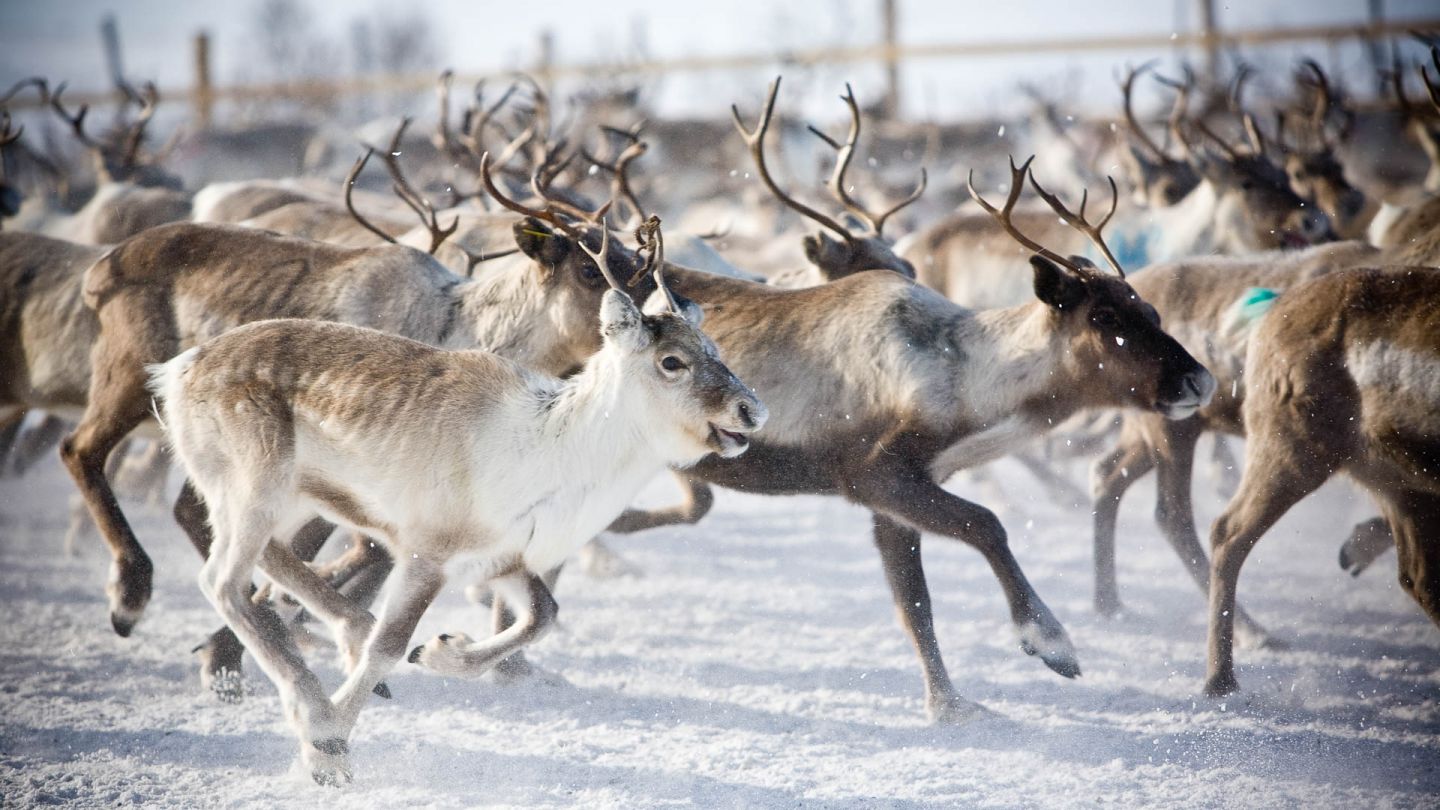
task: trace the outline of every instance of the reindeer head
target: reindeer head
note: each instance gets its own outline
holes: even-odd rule
[[[1132,99],[1134,83],[1137,77],[1151,68],[1155,63],[1151,62],[1130,70],[1121,84],[1124,114],[1130,134],[1120,152],[1120,162],[1130,176],[1134,192],[1133,203],[1141,207],[1167,207],[1177,203],[1191,192],[1199,183],[1200,177],[1186,161],[1173,158],[1152,139],[1139,124],[1133,112]],[[1188,85],[1177,92],[1171,115],[1172,120],[1178,115],[1183,115],[1188,97]]]
[[[1214,377],[1173,338],[1161,329],[1158,313],[1125,281],[1123,269],[1105,244],[1101,232],[1114,212],[1119,195],[1112,178],[1110,212],[1096,225],[1084,218],[1088,194],[1082,197],[1079,213],[1073,213],[1055,196],[1045,191],[1029,172],[1030,160],[1018,168],[1011,160],[1010,194],[1001,210],[989,204],[973,188],[973,171],[969,188],[973,198],[1019,242],[1036,253],[1031,259],[1036,297],[1048,308],[1061,340],[1066,344],[1065,360],[1080,378],[1092,381],[1078,396],[1089,406],[1126,405],[1156,411],[1171,419],[1184,419],[1209,403],[1217,385]],[[1063,220],[1089,237],[1117,275],[1102,274],[1095,264],[1079,256],[1063,257],[1029,239],[1013,225],[1010,216],[1024,186],[1027,173],[1034,189]]]
[[[663,245],[658,218],[652,217],[636,232],[647,255],[640,272],[653,278],[655,290],[643,313],[611,270],[609,230],[603,227],[598,251],[580,243],[609,284],[599,311],[604,345],[600,352],[620,365],[626,385],[644,390],[636,399],[654,413],[649,425],[657,444],[664,447],[673,464],[691,464],[712,452],[727,458],[740,455],[749,447],[749,435],[763,427],[768,412],[749,388],[739,381],[719,358],[717,346],[700,330],[702,315],[697,305],[672,293],[663,281]]]
[[[0,108],[0,221],[8,217],[12,217],[19,213],[23,197],[19,189],[8,182],[6,174],[6,147],[17,142],[24,129],[22,126],[12,129],[9,112]]]
[[[761,180],[782,203],[837,235],[837,240],[822,231],[804,238],[805,255],[828,282],[866,270],[886,269],[911,279],[917,277],[913,265],[896,254],[892,242],[882,234],[885,223],[895,213],[919,199],[926,187],[927,175],[922,168],[919,185],[911,194],[879,215],[859,204],[851,194],[845,176],[852,159],[861,128],[861,113],[852,89],[846,84],[847,94],[841,97],[851,113],[851,126],[846,140],[843,144],[811,126],[809,130],[837,151],[836,166],[826,185],[849,215],[863,226],[853,231],[834,219],[798,201],[780,189],[768,170],[764,154],[764,140],[772,119],[780,83],[779,76],[770,86],[766,105],[755,128],[749,131],[743,124],[737,106],[731,105],[735,124],[748,145]]]
[[[160,162],[174,146],[175,139],[155,153],[141,154],[146,129],[159,103],[158,91],[153,83],[147,83],[139,93],[128,85],[122,85],[128,102],[138,105],[140,109],[134,121],[115,132],[112,137],[98,141],[85,132],[84,123],[89,110],[84,104],[72,115],[60,100],[66,84],[61,83],[50,97],[51,106],[58,115],[70,125],[77,139],[90,153],[96,175],[101,183],[121,182],[143,187],[181,190],[183,185],[180,179],[160,166]]]
[[[481,157],[481,178],[488,193],[503,206],[523,216],[513,227],[517,247],[532,263],[536,276],[535,280],[560,331],[571,335],[574,356],[584,357],[599,349],[598,336],[588,326],[619,278],[624,280],[624,289],[642,298],[655,291],[657,278],[645,268],[639,254],[623,246],[611,245],[604,217],[610,206],[609,202],[594,211],[584,211],[562,201],[547,197],[537,175],[532,175],[532,191],[542,202],[543,208],[532,207],[514,200],[499,189],[490,170],[489,153]]]
[[[1283,167],[1292,190],[1302,199],[1311,200],[1327,215],[1339,238],[1363,238],[1375,206],[1369,203],[1362,191],[1350,184],[1336,155],[1336,144],[1345,138],[1354,116],[1348,114],[1338,133],[1332,133],[1328,123],[1336,99],[1325,73],[1314,60],[1306,60],[1295,80],[1301,89],[1314,91],[1315,100],[1312,108],[1295,117],[1298,122],[1291,142],[1288,131],[1291,118],[1283,109],[1276,112],[1275,143],[1283,160]],[[1253,118],[1247,116],[1246,123],[1253,149],[1263,149],[1264,138]]]

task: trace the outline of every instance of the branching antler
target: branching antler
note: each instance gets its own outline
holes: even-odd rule
[[[1126,277],[1123,268],[1108,247],[1103,238],[1102,232],[1115,213],[1118,203],[1118,190],[1113,177],[1106,176],[1112,191],[1112,202],[1108,212],[1098,224],[1092,224],[1086,219],[1085,212],[1088,201],[1088,189],[1083,191],[1078,213],[1071,212],[1058,198],[1041,187],[1031,170],[1028,177],[1037,193],[1067,224],[1086,235],[1103,255],[1110,266],[1122,278]]]
[[[973,168],[967,179],[967,188],[972,198],[1001,225],[1003,229],[1025,247],[1056,264],[1081,274],[1093,272],[1090,268],[1048,249],[1028,237],[1015,226],[1012,220],[1013,210],[1021,195],[1027,175],[1038,194],[1065,222],[1085,234],[1096,244],[1112,268],[1124,279],[1124,271],[1105,243],[1101,233],[1112,217],[1118,204],[1118,190],[1113,178],[1107,178],[1112,189],[1112,202],[1109,212],[1098,224],[1092,225],[1085,217],[1085,210],[1088,199],[1088,190],[1082,198],[1079,214],[1072,213],[1058,198],[1044,190],[1036,181],[1030,168],[1035,156],[1031,156],[1017,168],[1012,156],[1010,160],[1011,181],[1007,198],[1001,209],[997,209],[980,195],[973,185]]]
[[[665,266],[663,236],[659,216],[651,215],[636,229],[635,234],[639,251],[647,254],[640,272],[636,273],[629,284],[633,287],[648,271],[654,279],[658,289],[663,295],[671,312],[678,314],[681,310],[680,304],[666,283],[662,272]]]
[[[84,123],[89,111],[89,106],[82,104],[73,116],[64,106],[62,100],[63,93],[67,86],[66,82],[61,82],[50,96],[50,103],[55,112],[69,125],[77,139],[87,148],[103,154],[103,145],[89,136],[84,129]]]
[[[846,95],[839,97],[846,103],[851,115],[851,124],[846,141],[842,144],[812,125],[806,128],[836,150],[836,165],[827,185],[846,210],[866,224],[872,234],[878,236],[882,234],[884,224],[890,216],[919,199],[926,187],[928,180],[927,172],[922,167],[920,183],[916,190],[896,205],[877,216],[858,203],[849,193],[845,179],[845,174],[854,156],[854,151],[861,131],[862,115],[851,85],[846,82]]]
[[[764,139],[771,123],[781,81],[778,76],[770,85],[766,103],[754,129],[749,131],[743,124],[737,104],[732,106],[732,113],[735,125],[749,148],[761,179],[769,190],[784,204],[804,216],[833,231],[848,243],[855,243],[855,236],[833,219],[800,202],[784,192],[773,179],[765,163],[764,150]]]
[[[1017,168],[1011,155],[1010,162],[1011,179],[1007,198],[1001,209],[997,209],[980,195],[974,186],[973,180],[974,170],[971,170],[967,178],[967,188],[972,198],[1003,227],[1002,228],[1025,247],[1053,262],[1081,273],[1081,268],[1069,259],[1046,248],[1028,237],[1014,225],[1011,217],[1013,210],[1023,191],[1025,178],[1034,159],[1033,155]]]
[[[1440,113],[1440,47],[1432,46],[1430,50],[1431,59],[1437,74],[1437,80],[1432,81],[1426,67],[1423,62],[1418,65],[1418,70],[1431,102],[1437,113]]]
[[[1135,118],[1132,99],[1134,84],[1139,75],[1151,71],[1158,60],[1151,60],[1135,68],[1129,70],[1121,85],[1123,101],[1123,111],[1128,127],[1139,143],[1157,159],[1163,162],[1169,159],[1165,153],[1143,129]]]
[[[123,139],[120,160],[120,165],[124,168],[131,168],[136,165],[145,130],[154,114],[159,102],[158,90],[154,82],[146,82],[139,94],[134,97],[141,107],[139,114],[126,130]]]
[[[1176,91],[1176,96],[1167,123],[1167,133],[1175,139],[1183,155],[1188,158],[1191,151],[1189,142],[1185,137],[1182,129],[1185,118],[1188,113],[1189,98],[1195,84],[1195,77],[1192,69],[1187,65],[1182,65],[1183,80],[1176,80],[1157,75],[1157,80]]]
[[[373,147],[367,147],[366,151],[355,163],[346,178],[344,188],[344,201],[349,212],[359,224],[385,241],[392,244],[396,244],[397,240],[389,234],[374,225],[357,211],[353,202],[353,189],[360,174],[374,152]]]
[[[439,225],[437,212],[431,203],[410,184],[404,175],[398,159],[401,152],[401,143],[404,134],[413,119],[403,118],[382,158],[391,177],[393,191],[406,205],[412,209],[430,232],[431,240],[428,252],[433,255],[443,242],[457,231],[459,219],[457,214],[449,226],[443,228]]]
[[[645,209],[640,203],[629,180],[628,169],[631,163],[647,152],[648,145],[639,139],[640,124],[629,130],[622,130],[614,127],[602,126],[602,131],[629,141],[627,145],[612,162],[603,161],[590,153],[582,147],[580,153],[584,158],[598,168],[605,171],[611,175],[611,198],[621,200],[631,209],[634,222],[644,222],[646,218]]]
[[[42,104],[50,99],[47,82],[42,78],[37,76],[26,78],[16,82],[10,89],[0,96],[0,104],[4,104],[28,86],[35,86],[39,91]]]

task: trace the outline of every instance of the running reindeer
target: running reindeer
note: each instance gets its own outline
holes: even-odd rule
[[[1391,267],[1340,271],[1291,289],[1269,312],[1250,343],[1246,361],[1247,396],[1242,410],[1248,445],[1240,490],[1213,525],[1206,694],[1219,697],[1237,690],[1233,661],[1237,584],[1243,562],[1260,538],[1296,503],[1342,471],[1374,495],[1395,538],[1401,587],[1440,626],[1440,437],[1440,269]]]
[[[1033,241],[1010,221],[1027,175],[1028,164],[1013,169],[1009,198],[1000,210],[984,204],[1006,231],[1034,253],[1032,302],[1003,310],[970,311],[891,271],[863,272],[817,287],[787,290],[685,270],[671,274],[678,291],[706,307],[708,322],[731,367],[754,386],[773,414],[765,434],[741,459],[703,461],[683,474],[690,479],[759,494],[835,494],[867,508],[873,513],[874,539],[903,629],[915,647],[923,670],[926,712],[937,722],[966,722],[981,710],[951,683],[937,642],[921,554],[921,531],[963,541],[982,553],[1003,589],[1023,650],[1067,678],[1080,672],[1067,632],[1029,582],[1009,547],[1006,532],[992,511],[942,489],[941,483],[957,470],[997,458],[1084,407],[1130,406],[1184,419],[1211,400],[1215,379],[1158,325],[1153,311],[1123,279],[1118,262],[1109,262],[1117,275],[1102,273],[1084,259],[1065,258]],[[655,513],[629,511],[611,527],[618,532],[701,519],[711,505],[705,501]],[[1101,228],[1045,196],[1056,212],[1089,235],[1104,256]]]
[[[301,759],[319,784],[349,782],[348,741],[365,700],[404,653],[417,622],[444,583],[447,563],[465,561],[517,609],[517,623],[481,642],[444,634],[411,652],[410,660],[447,675],[478,676],[552,627],[558,608],[542,577],[608,524],[651,477],[668,467],[690,465],[709,453],[737,457],[766,419],[766,409],[720,360],[714,344],[700,331],[699,309],[671,295],[664,285],[659,234],[648,257],[657,285],[658,312],[643,314],[607,268],[608,230],[593,258],[610,285],[599,310],[603,348],[567,381],[548,377],[486,352],[441,350],[407,339],[357,327],[296,320],[266,321],[242,327],[153,369],[164,422],[178,456],[209,507],[215,545],[200,577],[201,588],[275,683],[301,744]],[[342,596],[272,539],[300,526],[317,513],[385,542],[397,562],[378,620]],[[274,612],[250,600],[251,574],[257,566],[334,628],[354,665],[343,685],[329,698]]]

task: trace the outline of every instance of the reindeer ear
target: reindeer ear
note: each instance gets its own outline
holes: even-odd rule
[[[607,344],[616,343],[628,351],[640,351],[650,344],[650,334],[643,321],[643,315],[628,294],[611,288],[603,294],[600,310],[601,329],[603,338]]]
[[[1036,255],[1031,257],[1030,263],[1034,271],[1034,290],[1038,299],[1052,308],[1063,310],[1075,307],[1084,300],[1087,294],[1083,281],[1042,256]]]
[[[829,278],[832,272],[842,269],[848,258],[843,244],[822,232],[808,235],[804,237],[803,242],[804,252],[807,260],[821,270],[823,275]]]
[[[704,316],[700,306],[693,301],[671,291],[676,303],[679,307],[678,314],[694,327],[698,329],[702,325]],[[657,289],[646,301],[643,310],[646,315],[656,315],[670,311],[669,306],[664,293]]]
[[[513,231],[517,246],[524,254],[544,267],[554,269],[568,256],[571,247],[569,238],[562,234],[556,233],[550,225],[532,217],[527,217],[515,223]]]

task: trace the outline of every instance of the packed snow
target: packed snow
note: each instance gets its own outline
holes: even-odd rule
[[[245,702],[226,705],[201,692],[190,649],[219,623],[195,584],[200,561],[164,510],[132,503],[126,508],[156,562],[155,596],[133,638],[121,639],[110,630],[103,593],[108,558],[94,537],[67,557],[61,549],[72,485],[57,461],[0,484],[0,805],[306,807],[321,803],[347,807],[802,807],[1057,806],[1434,807],[1440,804],[1440,633],[1397,586],[1393,553],[1354,580],[1335,564],[1341,538],[1369,506],[1347,483],[1333,482],[1302,504],[1260,543],[1241,577],[1241,602],[1291,649],[1237,651],[1241,693],[1219,701],[1199,696],[1204,668],[1204,602],[1152,522],[1153,486],[1142,481],[1126,499],[1118,540],[1124,616],[1103,620],[1091,610],[1089,510],[1052,503],[1018,467],[1002,461],[994,484],[957,478],[950,487],[997,509],[1030,580],[1067,627],[1077,647],[1084,676],[1068,682],[1019,650],[999,588],[978,553],[947,539],[926,537],[925,558],[945,660],[960,691],[996,714],[961,727],[935,727],[925,720],[918,663],[896,620],[862,510],[834,498],[759,498],[725,491],[702,523],[606,540],[643,574],[616,578],[569,570],[557,586],[561,627],[529,651],[540,674],[519,684],[441,679],[403,662],[388,679],[394,700],[373,699],[351,740],[356,780],[341,791],[317,786],[296,767],[296,742],[282,719],[274,688],[247,657]],[[485,632],[489,613],[465,600],[463,583],[451,583],[416,632],[415,644],[447,631]],[[1203,473],[1196,485],[1199,524],[1206,527],[1224,505]],[[330,687],[341,678],[333,655],[317,645],[309,657]],[[673,484],[660,479],[643,494],[646,505],[674,500]]]

